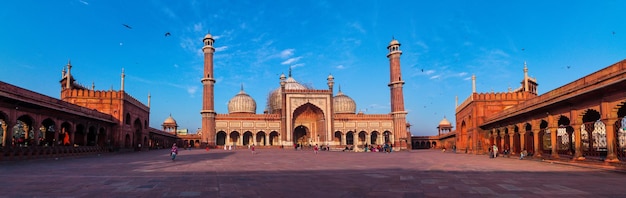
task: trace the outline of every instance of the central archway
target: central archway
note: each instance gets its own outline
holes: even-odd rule
[[[294,126],[293,130],[293,136],[291,136],[291,141],[296,144],[300,143],[304,145],[310,145],[319,144],[325,141],[329,141],[331,137],[327,137],[327,123],[324,117],[324,113],[319,107],[314,105],[310,103],[305,103],[294,110],[293,115],[291,122]],[[303,128],[298,129],[298,127],[304,127],[306,134],[306,139],[301,139],[302,131],[297,134],[301,136],[296,136],[296,130],[302,130]]]
[[[293,134],[294,140],[294,144],[304,145],[308,145],[309,143],[309,136],[310,136],[308,131],[309,131],[307,127],[302,125],[295,127]]]

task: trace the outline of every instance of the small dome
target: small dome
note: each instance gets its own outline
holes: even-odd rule
[[[272,113],[277,113],[282,107],[282,102],[281,89],[280,87],[270,92],[270,98],[268,101],[269,112]],[[296,81],[295,79],[290,76],[285,80],[285,89],[288,90],[306,90],[307,88],[301,84]],[[285,77],[283,76],[281,75],[281,77]]]
[[[241,91],[228,102],[228,109],[229,113],[252,113],[252,114],[256,113],[256,103],[254,99],[243,91],[243,86],[241,90]]]
[[[441,121],[440,120],[439,126],[451,126],[451,123],[447,120],[445,116],[444,117]]]
[[[339,113],[337,114],[346,113],[354,114],[356,111],[356,104],[354,100],[348,96],[343,94],[340,89],[336,96],[333,97],[333,107],[334,113]]]
[[[400,45],[400,44],[396,39],[392,39],[393,40],[389,43],[390,47],[392,45]]]
[[[213,39],[211,34],[209,33],[207,33],[204,38],[205,39]]]
[[[176,121],[175,120],[171,115],[170,113],[170,116],[168,118],[167,117],[163,123],[163,125],[177,125]]]

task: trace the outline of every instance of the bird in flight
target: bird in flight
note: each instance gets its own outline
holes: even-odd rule
[[[123,26],[129,29],[132,29],[132,27],[126,24],[122,24]]]
[[[165,35],[165,37],[170,36],[171,36],[170,32],[166,32]]]

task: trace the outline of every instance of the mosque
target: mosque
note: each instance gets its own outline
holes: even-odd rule
[[[366,114],[356,111],[356,102],[342,91],[340,87],[334,95],[334,78],[331,74],[326,79],[328,87],[323,89],[317,89],[305,86],[297,82],[292,76],[290,71],[288,75],[282,74],[277,82],[278,87],[271,92],[263,114],[256,114],[257,106],[256,101],[244,91],[243,87],[228,103],[228,114],[222,114],[215,112],[214,106],[216,75],[213,70],[214,40],[211,34],[207,34],[203,39],[204,67],[203,77],[200,81],[203,85],[203,98],[201,114],[202,118],[202,127],[198,135],[199,143],[210,147],[237,146],[243,146],[252,145],[264,147],[292,147],[296,145],[316,145],[343,148],[347,146],[355,146],[362,149],[365,145],[382,145],[386,143],[394,146],[394,150],[410,149],[410,134],[406,120],[407,112],[404,107],[403,87],[404,83],[401,76],[400,57],[402,53],[399,42],[394,39],[389,43],[387,58],[389,59],[390,79],[388,86],[390,91],[391,108],[389,114]],[[170,125],[174,124],[170,119],[166,124]]]

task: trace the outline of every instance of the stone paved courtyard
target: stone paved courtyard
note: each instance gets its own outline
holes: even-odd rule
[[[0,186],[4,189],[0,197],[466,197],[626,197],[626,174],[609,171],[535,161],[506,158],[490,159],[482,155],[455,154],[432,150],[420,150],[407,152],[381,153],[321,152],[316,155],[311,151],[277,150],[258,150],[256,155],[245,149],[231,151],[217,150],[181,150],[177,160],[173,162],[169,159],[168,150],[155,150],[142,152],[73,158],[51,159],[0,163]]]

